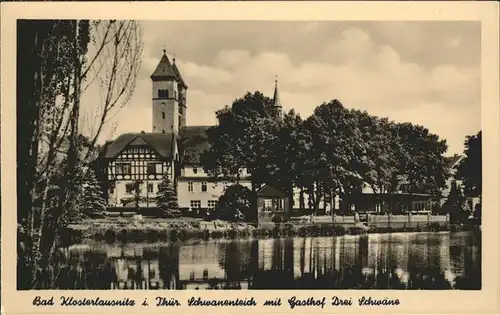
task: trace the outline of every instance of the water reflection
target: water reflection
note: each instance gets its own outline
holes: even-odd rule
[[[327,237],[203,242],[191,244],[96,244],[75,246],[62,250],[58,262],[58,274],[52,288],[63,289],[481,289],[481,235],[470,233],[425,233],[403,234]]]

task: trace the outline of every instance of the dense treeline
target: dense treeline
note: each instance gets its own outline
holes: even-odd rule
[[[207,131],[211,148],[202,155],[201,161],[206,172],[215,177],[220,176],[233,178],[237,183],[242,167],[246,167],[252,177],[252,192],[263,183],[271,183],[291,194],[294,186],[301,190],[300,207],[316,210],[322,200],[330,201],[337,195],[343,200],[342,205],[347,209],[355,205],[363,185],[369,186],[376,196],[395,193],[402,181],[408,184],[410,193],[425,193],[438,198],[448,176],[443,155],[447,149],[446,142],[422,126],[406,123],[397,123],[385,118],[373,116],[366,112],[347,108],[337,100],[318,106],[310,117],[304,119],[292,110],[284,115],[282,119],[277,119],[271,100],[258,92],[246,94],[243,98],[235,100],[233,104],[216,112],[218,124]],[[303,198],[305,192],[309,198]]]
[[[18,289],[42,287],[50,281],[50,266],[58,247],[62,231],[69,221],[84,216],[99,216],[105,209],[105,202],[98,176],[91,166],[100,149],[97,142],[105,124],[116,111],[127,103],[133,91],[140,64],[142,45],[139,24],[134,21],[42,20],[38,21],[20,20],[17,26],[17,135],[18,249]],[[85,92],[93,87],[101,96],[100,100],[94,94],[92,104],[86,106],[80,101]]]

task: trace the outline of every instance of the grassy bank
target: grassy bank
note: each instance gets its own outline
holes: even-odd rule
[[[257,228],[252,225],[244,223],[233,223],[222,221],[215,221],[209,222],[191,218],[173,219],[145,219],[139,222],[124,218],[114,218],[110,219],[90,220],[70,225],[65,231],[64,240],[69,244],[79,243],[87,239],[111,242],[119,241],[124,242],[130,241],[137,242],[173,241],[191,239],[232,239],[253,237],[254,238],[268,238],[289,237],[357,235],[369,233],[418,232],[439,231],[455,231],[470,230],[471,226],[459,225],[442,226],[437,224],[426,227],[408,228],[369,228],[361,224],[354,226],[345,226],[337,224],[284,224],[262,228]]]

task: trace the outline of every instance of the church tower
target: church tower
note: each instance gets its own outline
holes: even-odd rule
[[[186,125],[186,111],[187,87],[181,76],[178,68],[175,63],[175,57],[172,65],[164,49],[163,55],[157,67],[151,76],[152,84],[153,115],[152,120],[153,124],[152,132],[157,133],[171,133],[178,134],[181,128]]]
[[[281,103],[278,91],[278,82],[276,78],[275,83],[275,87],[273,99],[273,105],[274,109],[276,112],[277,118],[282,119],[283,112]]]

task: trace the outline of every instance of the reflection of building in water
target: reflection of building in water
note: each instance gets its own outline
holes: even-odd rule
[[[440,264],[440,268],[443,273],[444,271],[444,273],[446,280],[453,284],[455,276],[454,274],[453,274],[450,261],[450,236],[451,235],[447,234],[442,236],[441,243],[439,247]]]
[[[362,261],[362,269],[361,273],[365,276],[370,276],[379,282],[377,286],[388,286],[387,281],[392,278],[397,277],[401,282],[408,278],[408,269],[409,249],[407,245],[409,238],[409,234],[374,234],[365,236],[365,240],[360,240],[360,245],[364,243],[362,251],[367,252],[366,262],[364,257],[360,258]]]
[[[268,239],[264,240],[258,240],[258,261],[259,269],[266,271],[267,270],[271,270],[273,266],[273,261],[272,261],[274,246],[275,242],[280,240],[271,239]]]
[[[206,288],[235,289],[298,289],[315,288],[334,289],[370,288],[375,289],[388,288],[447,289],[450,282],[459,287],[480,288],[480,250],[476,240],[468,239],[456,235],[414,234],[379,235],[258,240],[250,241],[221,241],[190,245],[170,245],[164,246],[132,245],[118,246],[102,245],[62,250],[58,267],[63,278],[56,283],[58,289],[200,289]]]
[[[230,288],[237,289],[243,289],[248,287],[253,275],[252,271],[257,269],[258,264],[258,245],[256,241],[252,242],[245,242],[234,241],[230,242],[210,243],[189,246],[185,249],[181,249],[181,256],[180,267],[181,271],[180,282],[181,286],[186,289],[200,289],[221,288],[226,289]]]
[[[173,245],[168,247],[154,248],[144,248],[140,246],[135,247],[115,248],[108,251],[108,259],[113,261],[116,269],[117,279],[116,283],[111,283],[111,288],[126,289],[163,289],[176,288],[178,281],[178,246]]]
[[[216,278],[224,278],[224,271],[219,264],[219,258],[224,256],[224,252],[215,244],[195,244],[197,245],[183,246],[180,249],[179,273],[181,281],[196,279],[202,279],[207,277],[206,274],[208,273],[209,277]]]

